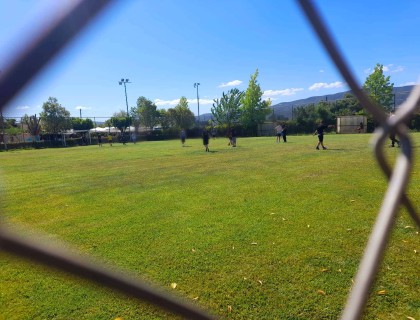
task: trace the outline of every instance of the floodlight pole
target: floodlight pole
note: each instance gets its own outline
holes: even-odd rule
[[[197,90],[197,98],[198,114],[198,124],[200,127],[200,116],[199,105],[199,101],[198,86],[201,84],[199,83],[194,83],[194,86]]]
[[[128,137],[130,140],[130,129],[131,131],[130,125],[128,120],[129,118],[128,101],[127,95],[126,84],[127,83],[132,83],[128,80],[130,79],[124,79],[122,78],[120,82],[119,80],[119,85],[120,85],[124,84],[125,94],[126,101],[127,115],[126,120],[127,118],[127,122],[129,125],[129,137]]]

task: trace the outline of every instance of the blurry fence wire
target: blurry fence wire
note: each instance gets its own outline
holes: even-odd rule
[[[389,184],[379,213],[359,267],[355,281],[341,319],[359,319],[363,312],[371,288],[386,247],[387,242],[400,204],[404,204],[416,224],[420,227],[419,217],[405,193],[412,165],[412,147],[405,123],[416,110],[420,109],[420,86],[415,87],[407,100],[397,111],[395,117],[388,117],[383,110],[370,100],[357,84],[348,66],[323,21],[311,1],[299,0],[300,5],[325,48],[345,80],[361,103],[374,117],[381,124],[381,128],[377,131],[373,142],[376,157],[381,168],[389,180]],[[397,160],[393,172],[384,158],[383,146],[385,141],[391,132],[395,132],[401,137],[402,151]]]
[[[407,100],[397,111],[395,117],[390,118],[364,94],[358,85],[314,6],[307,0],[297,0],[337,67],[357,98],[382,126],[377,132],[373,142],[378,163],[389,180],[389,185],[381,208],[357,275],[356,280],[341,318],[346,320],[360,319],[387,243],[400,203],[404,205],[419,228],[420,220],[413,206],[405,193],[412,164],[412,146],[404,123],[420,106],[420,87],[416,87]],[[195,306],[179,300],[122,273],[117,273],[70,253],[66,249],[49,247],[42,241],[25,240],[10,228],[6,227],[0,225],[0,249],[15,255],[33,260],[87,279],[137,298],[142,299],[185,317],[195,319],[212,319],[213,317]],[[112,0],[81,0],[72,2],[72,6],[62,15],[50,23],[33,41],[0,77],[0,111],[33,77],[103,9],[109,4]],[[402,148],[393,171],[384,159],[383,148],[384,142],[392,130],[400,136]]]

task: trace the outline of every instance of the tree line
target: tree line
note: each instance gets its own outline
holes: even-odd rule
[[[286,121],[290,132],[301,133],[309,133],[313,132],[316,126],[321,120],[327,124],[335,124],[338,116],[362,115],[367,117],[367,131],[372,133],[379,124],[373,119],[371,114],[366,111],[355,96],[351,94],[346,94],[343,99],[332,101],[321,101],[316,104],[310,104],[298,107],[293,110],[293,119]],[[393,93],[394,84],[390,80],[390,76],[385,76],[383,70],[383,65],[378,63],[374,68],[373,72],[367,77],[362,87],[373,103],[382,108],[387,113],[395,112],[395,97]],[[407,124],[410,129],[420,131],[420,113],[416,113]]]
[[[271,120],[275,123],[275,119],[270,119],[270,113],[271,100],[262,100],[263,92],[257,80],[259,74],[258,69],[251,75],[246,91],[241,91],[236,88],[223,92],[221,97],[213,100],[213,104],[211,109],[212,119],[203,126],[209,128],[215,128],[222,134],[234,128],[243,135],[253,136],[257,135],[258,125]],[[134,126],[136,133],[141,126],[151,133],[157,124],[166,132],[176,134],[180,129],[190,130],[201,126],[197,123],[193,112],[189,109],[187,97],[182,96],[175,108],[163,109],[158,109],[155,103],[141,95],[137,100],[136,105],[129,110],[129,114],[123,110],[114,113],[112,117],[105,122],[105,126],[117,127],[123,135],[127,127]],[[346,94],[343,99],[334,101],[322,101],[316,104],[295,107],[292,119],[281,119],[288,127],[290,133],[311,133],[321,120],[328,124],[335,124],[338,116],[357,115],[364,115],[368,118],[367,129],[371,133],[377,125],[371,115],[367,113],[358,100],[351,94]],[[80,130],[88,130],[93,128],[95,124],[88,118],[83,119],[70,116],[70,112],[65,109],[55,97],[50,97],[43,105],[39,118],[35,115],[25,115],[22,119],[28,133],[33,136],[38,136],[42,133],[56,135],[69,129]],[[395,107],[392,93],[394,84],[390,82],[390,76],[385,76],[383,72],[383,65],[377,64],[372,72],[366,79],[363,85],[363,89],[374,103],[381,107],[387,112],[392,112]],[[22,133],[22,129],[18,126],[15,119],[1,119],[2,130],[11,136],[15,136]],[[408,124],[411,129],[420,131],[420,114],[416,114]]]

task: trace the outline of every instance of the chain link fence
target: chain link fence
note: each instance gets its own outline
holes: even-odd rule
[[[389,118],[382,109],[373,103],[360,88],[338,49],[323,21],[311,1],[297,0],[328,53],[352,91],[362,104],[382,126],[376,133],[373,144],[378,164],[390,181],[379,213],[363,257],[352,289],[342,315],[342,319],[360,319],[367,301],[369,291],[373,283],[386,248],[387,241],[395,221],[399,206],[403,204],[419,228],[420,219],[410,200],[405,193],[412,164],[412,145],[405,122],[420,108],[420,86],[414,89],[405,103],[400,106],[394,117]],[[187,318],[196,319],[213,319],[214,317],[201,309],[164,293],[122,273],[111,271],[103,266],[92,263],[64,249],[47,246],[44,242],[24,239],[3,224],[0,227],[0,249],[11,254],[29,259],[33,259],[48,266],[60,269],[139,299],[145,300]],[[72,7],[54,20],[43,30],[34,39],[8,69],[1,74],[0,83],[0,110],[55,56],[101,11],[110,4],[111,0],[85,0],[72,3]],[[392,131],[400,136],[401,152],[392,169],[386,161],[383,151],[384,143]]]

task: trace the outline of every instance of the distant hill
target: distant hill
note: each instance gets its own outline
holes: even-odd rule
[[[314,96],[303,99],[287,102],[283,102],[270,106],[274,111],[276,118],[283,117],[288,119],[292,119],[292,112],[293,108],[300,106],[311,104],[315,104],[323,100],[326,101],[334,101],[342,99],[347,93],[351,93],[351,91],[346,91],[333,94],[326,95],[320,96]],[[395,95],[395,107],[398,108],[407,98],[414,86],[405,86],[401,87],[394,87],[393,92]],[[213,118],[211,113],[206,114],[200,115],[200,121],[207,121]]]

